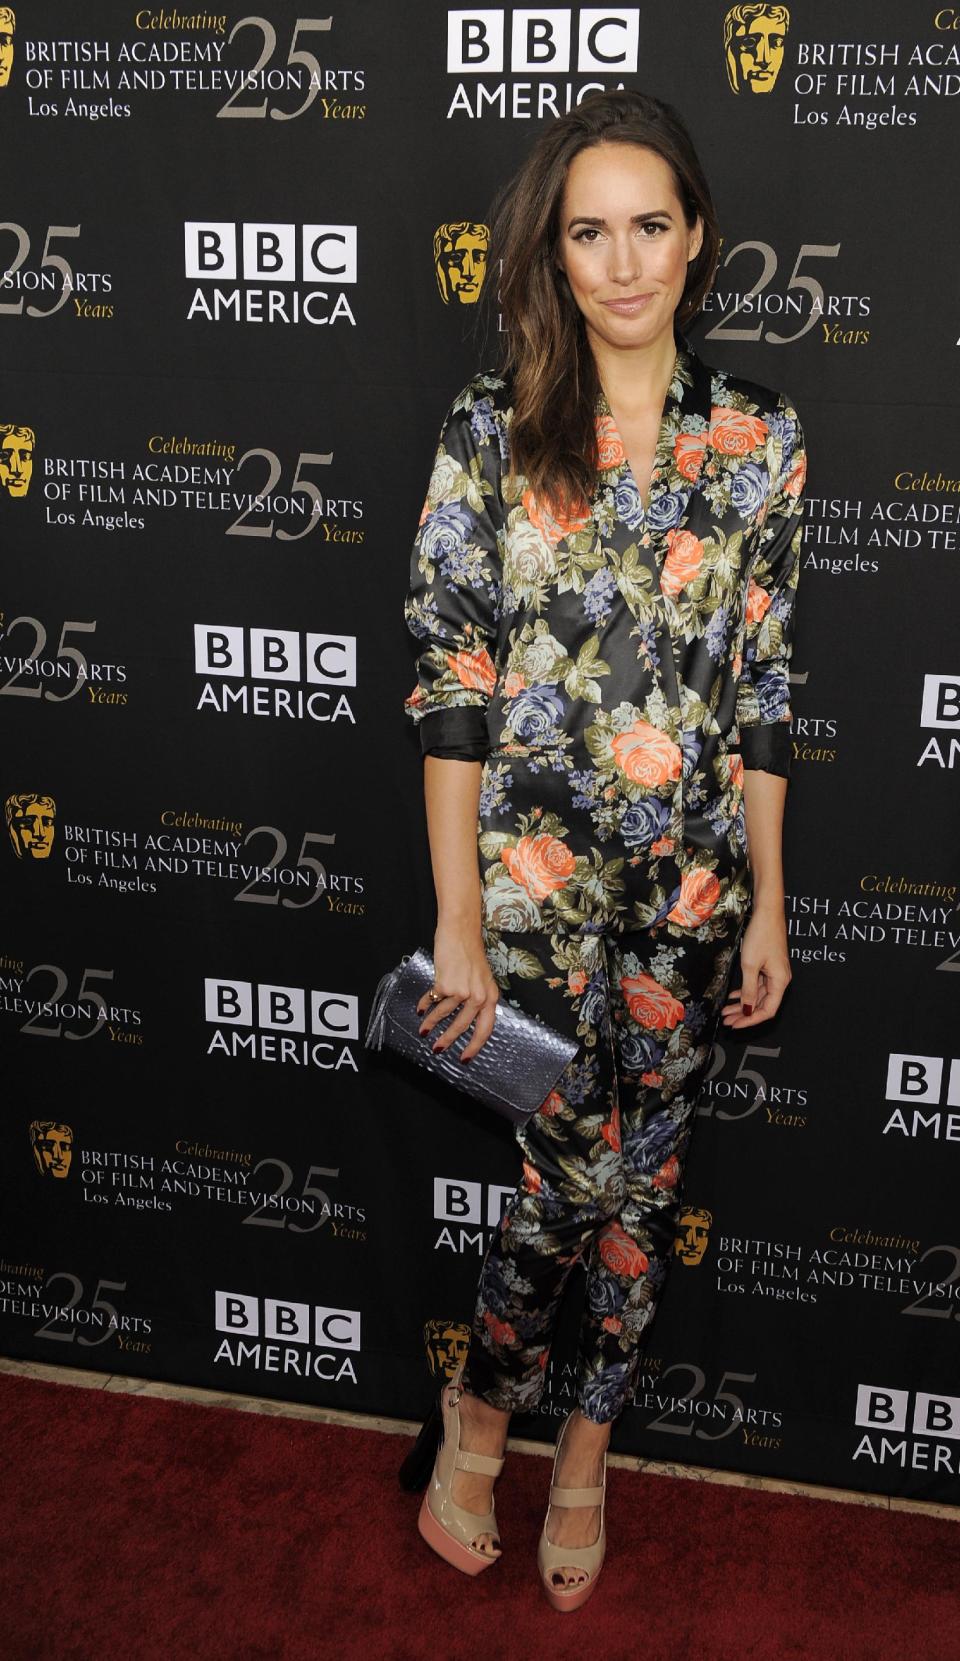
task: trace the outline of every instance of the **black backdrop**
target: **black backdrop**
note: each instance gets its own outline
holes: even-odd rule
[[[684,1241],[645,1352],[645,1379],[614,1445],[650,1457],[951,1502],[960,1496],[957,970],[958,494],[956,223],[951,211],[960,73],[960,8],[877,3],[740,8],[756,54],[725,57],[723,4],[449,11],[435,3],[349,3],[320,19],[271,0],[260,15],[34,1],[16,6],[12,67],[0,97],[6,166],[0,248],[3,365],[0,447],[2,796],[8,807],[0,930],[0,1013],[5,1044],[0,1217],[0,1322],[8,1354],[406,1417],[419,1415],[465,1336],[482,1251],[520,1168],[510,1131],[362,1050],[361,1035],[378,975],[433,929],[416,740],[402,712],[414,650],[401,621],[408,557],[442,414],[470,372],[497,359],[461,294],[493,195],[541,126],[591,85],[638,85],[679,107],[707,164],[725,238],[715,293],[690,334],[703,356],[790,392],[805,424],[810,469],[794,683],[794,757],[785,846],[794,980],[778,1020],[741,1039],[722,1035],[687,1168]],[[575,1280],[538,1412],[515,1429],[545,1438],[571,1403]],[[444,301],[433,263],[438,228],[454,246],[454,286]]]

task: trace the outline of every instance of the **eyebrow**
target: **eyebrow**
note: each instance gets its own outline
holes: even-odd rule
[[[601,217],[575,216],[568,224],[568,231],[578,224],[588,225],[592,227],[607,228],[607,221]],[[644,213],[631,216],[630,224],[638,224],[653,218],[665,218],[672,221],[672,217],[668,210],[651,210]]]

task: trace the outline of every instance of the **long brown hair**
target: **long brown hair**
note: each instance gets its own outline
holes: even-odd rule
[[[713,281],[719,249],[719,229],[710,190],[687,129],[674,107],[633,89],[589,93],[577,108],[552,123],[536,142],[524,164],[494,202],[491,244],[492,270],[502,261],[499,294],[490,282],[487,299],[498,305],[504,337],[503,368],[514,380],[511,462],[514,471],[525,475],[536,494],[562,512],[594,494],[598,469],[595,408],[600,382],[582,316],[555,258],[560,236],[559,212],[569,166],[576,154],[603,141],[635,143],[658,153],[670,166],[689,229],[700,215],[703,226],[702,248],[689,264],[684,290],[675,314],[675,330],[697,314]]]

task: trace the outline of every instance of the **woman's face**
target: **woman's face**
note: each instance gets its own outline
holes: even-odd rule
[[[688,263],[700,251],[703,227],[699,218],[692,230],[687,226],[670,167],[655,151],[629,142],[603,142],[578,152],[570,165],[561,204],[558,258],[594,344],[600,340],[610,347],[626,349],[645,346],[673,327],[673,316],[683,293]]]

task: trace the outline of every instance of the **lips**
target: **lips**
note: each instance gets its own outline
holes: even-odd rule
[[[614,312],[626,315],[642,310],[653,297],[652,293],[648,293],[607,300],[601,303]]]

